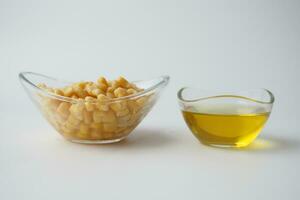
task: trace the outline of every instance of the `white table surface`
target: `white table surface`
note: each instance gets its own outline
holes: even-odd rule
[[[299,130],[300,68],[300,38],[300,2],[292,0],[281,1],[271,0],[234,1],[212,0],[208,1],[200,0],[153,0],[149,1],[133,0],[89,0],[85,1],[73,0],[51,0],[47,1],[33,0],[1,0],[0,5],[0,156],[0,200],[109,199],[139,200],[144,199],[229,199],[298,200],[300,196],[300,134]],[[131,80],[146,79],[166,74],[171,76],[171,80],[158,103],[145,119],[125,141],[112,145],[86,145],[74,144],[64,140],[41,116],[21,88],[17,76],[20,71],[33,71],[68,80],[95,80],[100,74],[112,78],[122,75]],[[213,148],[200,144],[189,131],[182,118],[177,105],[176,94],[179,88],[189,85],[205,89],[229,89],[267,88],[274,92],[276,100],[271,117],[258,140],[247,149],[239,150]]]
[[[0,154],[0,186],[1,190],[0,199],[90,199],[94,198],[107,199],[236,199],[298,199],[300,194],[299,187],[299,166],[300,141],[295,131],[287,129],[274,129],[266,127],[261,136],[255,143],[248,148],[240,150],[212,148],[199,143],[185,126],[179,112],[176,117],[182,121],[174,120],[174,124],[170,123],[163,125],[156,122],[161,121],[165,122],[168,120],[150,119],[157,117],[160,111],[155,109],[126,140],[119,143],[107,145],[88,145],[76,144],[66,141],[37,114],[30,116],[8,117],[2,118]]]

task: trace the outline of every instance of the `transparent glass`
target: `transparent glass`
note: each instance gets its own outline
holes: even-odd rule
[[[169,82],[169,76],[162,76],[151,80],[143,81],[133,81],[137,86],[144,89],[143,91],[129,96],[117,98],[102,102],[96,101],[92,102],[90,101],[74,99],[54,94],[39,88],[36,84],[43,83],[50,87],[63,87],[68,85],[72,82],[63,81],[47,76],[41,74],[30,72],[21,72],[19,76],[20,81],[30,98],[37,106],[46,119],[64,138],[73,142],[82,143],[110,143],[117,142],[127,137],[132,131],[143,119],[151,109],[157,100],[163,89]],[[121,116],[117,114],[115,109],[112,110],[113,107],[128,110],[127,114]],[[94,109],[89,111],[84,108],[87,102]],[[80,112],[76,112],[76,117],[70,110],[72,109],[79,110]],[[60,111],[62,106],[68,108],[65,112]]]
[[[274,100],[274,96],[269,90],[263,89],[257,89],[237,92],[233,91],[226,92],[214,91],[206,91],[194,88],[185,87],[179,90],[177,96],[178,94],[179,105],[186,123],[193,134],[204,144],[215,146],[228,147],[244,147],[250,144],[260,133],[268,119],[271,113]]]

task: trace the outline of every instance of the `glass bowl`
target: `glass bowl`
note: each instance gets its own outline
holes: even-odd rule
[[[191,131],[197,139],[204,144],[223,147],[244,147],[250,144],[260,133],[268,119],[271,113],[274,100],[274,96],[269,90],[263,89],[259,89],[237,92],[221,92],[205,91],[194,88],[190,88],[186,87],[179,90],[177,95],[184,120]]]
[[[36,73],[30,72],[21,72],[19,76],[20,81],[30,98],[37,106],[43,115],[47,120],[64,138],[73,142],[82,143],[110,143],[117,142],[127,137],[132,131],[143,119],[151,109],[157,100],[163,88],[169,83],[169,76],[162,76],[151,80],[143,81],[134,81],[133,83],[144,90],[133,95],[102,101],[91,101],[75,99],[58,95],[39,88],[37,85],[43,83],[50,87],[59,88],[72,84],[70,82],[62,81],[51,77]],[[89,109],[85,108],[88,104]]]

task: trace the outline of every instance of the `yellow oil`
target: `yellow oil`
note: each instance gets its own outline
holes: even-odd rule
[[[190,129],[193,133],[202,143],[211,145],[222,146],[242,147],[246,146],[252,142],[258,135],[262,129],[269,116],[270,112],[259,112],[259,108],[257,113],[252,111],[248,113],[238,114],[240,113],[228,114],[228,110],[223,113],[205,113],[197,112],[183,111],[183,115],[186,122]]]

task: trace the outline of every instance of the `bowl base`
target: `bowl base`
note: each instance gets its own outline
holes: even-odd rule
[[[242,143],[225,144],[211,143],[200,141],[202,144],[213,147],[220,148],[242,148],[246,147],[251,143],[244,143],[240,144]]]
[[[107,144],[116,143],[121,141],[126,138],[126,137],[127,136],[115,139],[99,140],[88,140],[74,139],[70,139],[68,138],[67,140],[74,143],[89,144]]]

